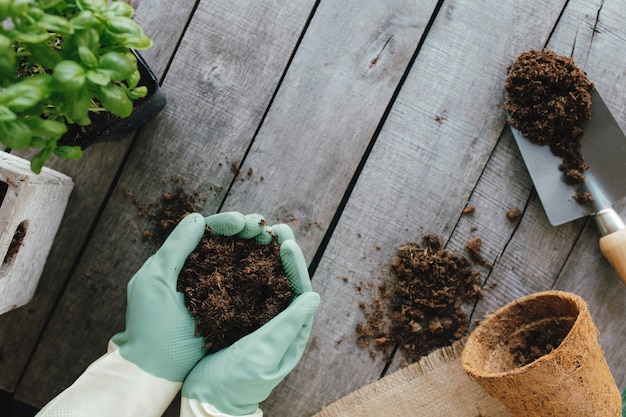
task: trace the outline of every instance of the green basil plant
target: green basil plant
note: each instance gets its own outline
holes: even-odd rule
[[[0,0],[0,142],[12,149],[36,148],[38,152],[31,160],[31,169],[38,174],[52,154],[65,159],[79,159],[83,153],[79,146],[61,146],[56,143],[67,130],[67,124],[90,125],[90,112],[107,111],[122,118],[130,116],[134,101],[147,95],[147,87],[138,85],[140,78],[136,58],[131,49],[144,50],[152,46],[152,42],[133,19],[134,9],[126,2],[101,0]]]

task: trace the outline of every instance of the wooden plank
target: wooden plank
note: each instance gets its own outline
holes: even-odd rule
[[[50,314],[71,273],[76,259],[89,238],[91,228],[95,222],[101,206],[107,197],[107,193],[129,147],[132,134],[119,141],[95,145],[86,151],[82,159],[78,161],[52,160],[49,166],[72,177],[76,183],[54,244],[51,250],[34,299],[26,306],[6,314],[0,317],[0,389],[13,392]],[[142,54],[156,74],[162,74],[167,66],[170,57],[174,52],[176,44],[168,41],[180,37],[193,6],[189,1],[161,2],[154,0],[143,0],[141,5],[136,11],[136,20],[145,25],[144,30],[153,40],[155,44],[154,48]]]
[[[316,251],[388,105],[400,80],[408,66],[436,2],[431,0],[414,1],[396,0],[387,2],[352,0],[336,3],[322,1],[316,12],[265,120],[242,167],[242,172],[253,172],[252,180],[235,182],[223,208],[248,212],[262,212],[271,223],[280,222],[291,224],[307,259],[311,260]]]
[[[132,148],[131,155],[91,238],[17,391],[16,399],[40,407],[72,382],[86,366],[102,354],[110,337],[123,328],[126,285],[132,275],[156,248],[142,240],[142,232],[147,224],[137,216],[137,208],[124,194],[131,191],[140,202],[153,203],[169,188],[162,183],[177,174],[188,180],[186,186],[207,195],[206,210],[209,214],[217,210],[234,175],[230,168],[230,161],[239,162],[244,154],[278,83],[311,9],[313,1],[285,1],[267,3],[240,1],[200,2],[162,86],[168,94],[168,104],[157,121],[142,131]],[[169,15],[161,8],[164,19]],[[222,185],[224,191],[215,191]]]
[[[309,415],[338,398],[376,379],[385,367],[381,358],[371,359],[367,350],[355,348],[355,327],[362,319],[358,304],[363,299],[355,288],[362,280],[373,286],[388,273],[389,262],[399,244],[420,239],[423,233],[432,232],[446,239],[450,236],[503,129],[505,120],[502,90],[507,68],[520,50],[540,46],[544,43],[560,13],[563,2],[547,4],[541,2],[525,3],[488,1],[479,7],[464,1],[449,1],[444,3],[375,144],[335,230],[313,279],[313,287],[322,294],[322,304],[317,314],[311,342],[303,359],[295,370],[273,394],[263,409],[273,415]]]

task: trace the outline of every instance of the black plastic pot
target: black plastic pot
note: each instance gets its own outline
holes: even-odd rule
[[[136,101],[133,111],[127,118],[121,118],[104,112],[109,120],[104,124],[98,121],[98,115],[91,116],[92,124],[88,126],[68,125],[68,132],[60,138],[58,145],[68,145],[79,146],[84,149],[95,143],[100,142],[112,141],[120,139],[130,132],[136,130],[155,117],[164,107],[166,103],[166,95],[160,87],[156,76],[139,53],[133,49],[132,53],[136,56],[141,79],[139,85],[146,86],[148,90],[146,97]]]

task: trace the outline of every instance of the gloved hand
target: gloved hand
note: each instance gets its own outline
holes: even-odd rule
[[[176,291],[177,279],[187,257],[194,250],[204,233],[207,224],[214,235],[236,235],[255,236],[265,230],[257,215],[244,216],[236,212],[215,214],[206,218],[196,213],[189,215],[182,220],[158,251],[144,263],[128,284],[127,297],[126,329],[113,337],[109,345],[108,353],[93,363],[74,384],[54,399],[40,412],[37,416],[140,416],[144,417],[161,416],[179,390],[186,375],[205,354],[202,337],[195,337],[195,322],[185,307],[183,294]]]
[[[235,211],[213,215],[205,219],[198,213],[191,214],[181,221],[156,254],[149,258],[128,284],[128,298],[125,331],[114,336],[111,341],[119,347],[121,356],[137,365],[150,374],[175,382],[181,382],[192,368],[205,354],[202,336],[195,336],[195,321],[186,308],[183,293],[176,291],[178,276],[187,258],[199,243],[205,231],[205,222],[213,235],[257,235],[264,229],[258,215],[243,216]]]
[[[320,297],[312,289],[304,257],[294,239],[292,230],[286,225],[281,224],[269,228],[255,238],[261,243],[269,243],[272,235],[277,235],[283,267],[293,287],[296,297],[289,307],[256,331],[240,339],[232,345],[202,359],[189,374],[183,383],[181,405],[181,417],[196,417],[263,416],[258,404],[267,398],[271,392],[297,364],[301,358],[311,332],[313,316],[319,305]]]

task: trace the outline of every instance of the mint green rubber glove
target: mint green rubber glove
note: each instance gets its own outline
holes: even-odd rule
[[[202,337],[195,335],[195,321],[186,308],[183,293],[176,291],[178,276],[187,258],[195,248],[203,236],[206,223],[214,235],[259,234],[263,229],[262,222],[257,219],[258,215],[243,216],[235,211],[213,215],[205,219],[199,214],[191,214],[181,221],[162,246],[143,266],[128,283],[128,300],[126,318],[126,330],[114,336],[112,342],[119,346],[121,355],[150,374],[175,382],[182,382],[186,375],[205,354]]]
[[[258,215],[245,216],[236,212],[218,214],[205,218],[198,213],[190,214],[181,221],[157,252],[147,260],[128,283],[127,294],[126,329],[111,339],[107,354],[92,363],[73,385],[51,401],[37,416],[44,417],[75,416],[160,417],[181,388],[182,382],[188,373],[205,354],[203,338],[195,336],[195,322],[185,306],[183,294],[176,291],[178,276],[187,258],[201,240],[207,224],[215,235],[258,235],[266,229],[262,217]]]
[[[319,305],[320,297],[312,289],[304,257],[300,249],[293,238],[293,233],[287,225],[277,225],[266,229],[264,233],[255,238],[260,242],[267,242],[266,234],[278,236],[283,267],[293,287],[296,297],[289,307],[259,329],[236,342],[232,345],[202,359],[189,374],[183,383],[181,405],[181,417],[192,417],[263,416],[258,406],[297,364],[302,356],[312,329],[313,316]]]

